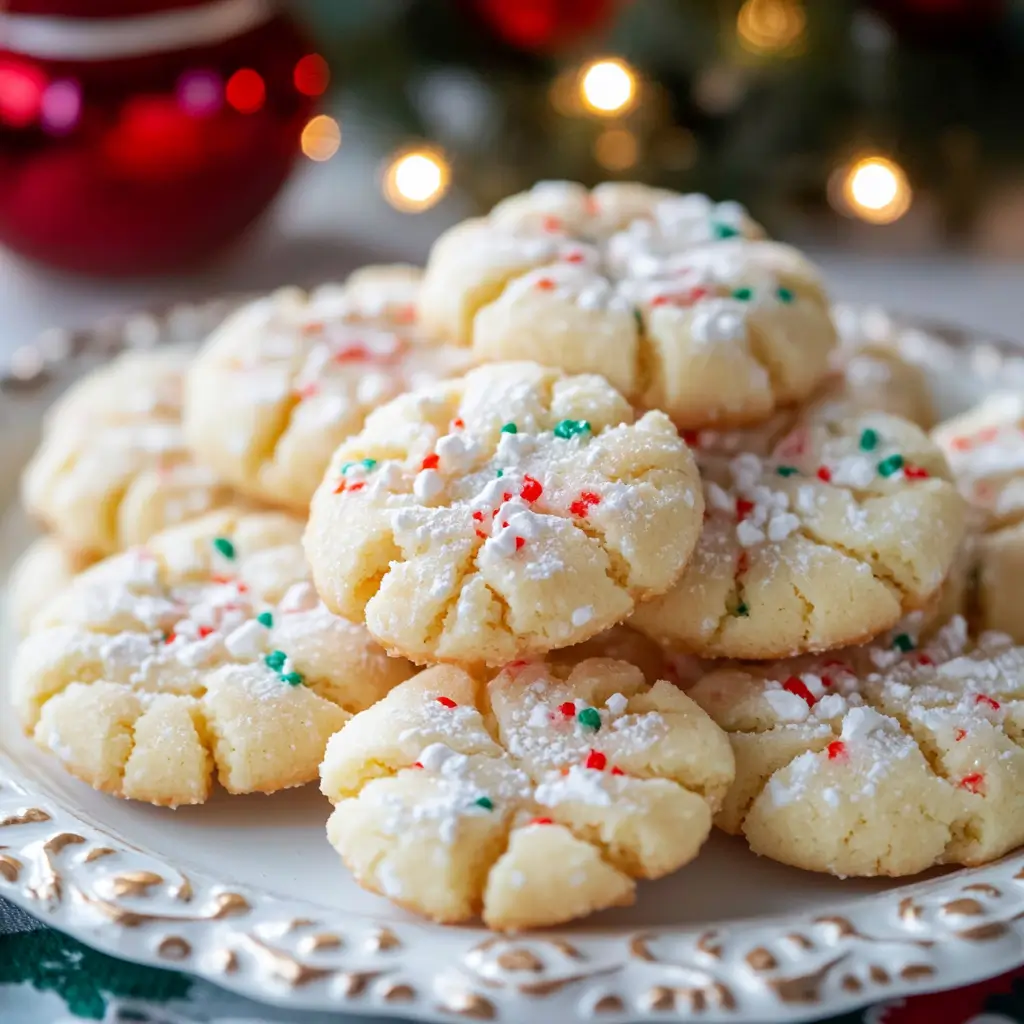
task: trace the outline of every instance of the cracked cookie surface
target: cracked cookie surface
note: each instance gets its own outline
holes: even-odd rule
[[[1024,475],[1024,394],[1005,392],[993,394],[971,410],[937,426],[931,435],[946,455],[958,485],[976,513],[978,529],[973,544],[968,605],[972,623],[982,630],[996,630],[1012,636],[1018,643],[1024,642]]]
[[[34,618],[33,630],[19,645],[12,673],[11,700],[25,730],[72,774],[95,788],[122,797],[171,806],[200,803],[208,798],[214,775],[230,793],[269,792],[314,780],[327,739],[354,713],[370,705],[413,671],[409,663],[388,658],[363,628],[328,613],[310,585],[300,542],[302,523],[282,514],[223,511],[156,535],[145,546],[109,558],[84,572]]]
[[[79,381],[57,402],[45,419],[43,440],[22,476],[22,498],[28,512],[57,535],[69,550],[100,557],[146,541],[155,532],[229,503],[233,497],[230,489],[208,468],[197,464],[186,446],[180,424],[183,378],[194,351],[188,347],[174,347],[123,354]]]
[[[328,837],[360,885],[439,922],[461,922],[480,914],[491,929],[510,930],[558,924],[609,907],[632,902],[636,879],[661,877],[693,859],[709,834],[711,820],[734,776],[727,738],[687,696],[666,681],[648,685],[637,667],[610,659],[587,659],[573,666],[532,662],[511,665],[485,683],[450,665],[426,670],[393,690],[382,702],[352,719],[329,743],[321,770],[321,788],[336,807],[327,825]]]
[[[725,667],[706,676],[687,692],[730,736],[736,758],[737,778],[715,823],[728,832],[745,836],[754,852],[796,867],[844,876],[910,875],[940,864],[975,865],[991,861],[1024,843],[1024,748],[1024,650],[1002,635],[987,634],[972,643],[962,618],[956,618],[920,649],[907,634],[898,634],[889,645],[845,650],[828,657],[794,659],[771,665]]]
[[[188,376],[184,420],[185,433],[194,450],[241,493],[304,512],[334,450],[343,439],[359,431],[368,412],[406,390],[463,371],[473,362],[470,352],[454,346],[428,343],[418,327],[416,302],[421,274],[416,268],[396,265],[363,268],[341,285],[326,286],[308,294],[294,288],[283,289],[241,308],[208,338]]]
[[[571,376],[529,362],[482,366],[463,377],[404,395],[369,416],[363,432],[340,446],[314,499],[305,544],[318,592],[331,610],[365,624],[386,649],[416,661],[495,665],[581,642],[623,620],[638,602],[667,591],[680,576],[700,531],[703,503],[695,461],[666,415],[653,411],[636,420],[629,405],[606,381],[593,375]]]
[[[836,338],[821,280],[812,265],[793,248],[760,240],[763,233],[736,203],[713,203],[704,196],[676,194],[629,183],[607,183],[591,190],[570,182],[544,182],[497,205],[488,217],[461,223],[437,240],[428,263],[421,300],[423,323],[434,334],[470,345],[481,360],[528,358],[574,373],[599,372],[638,406],[663,410],[682,428],[740,425],[763,420],[779,407],[807,398],[824,376]]]
[[[669,647],[703,657],[771,659],[862,642],[895,624],[906,613],[926,606],[936,597],[955,559],[964,531],[966,506],[953,485],[943,456],[917,426],[883,413],[860,413],[826,403],[815,407],[762,455],[750,451],[726,454],[715,447],[696,450],[705,488],[706,521],[693,557],[678,584],[670,592],[640,607],[629,623]]]

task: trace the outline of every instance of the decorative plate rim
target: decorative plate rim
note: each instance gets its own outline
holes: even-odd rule
[[[131,961],[188,972],[253,999],[303,1009],[342,1010],[371,1015],[396,1014],[423,1020],[520,1020],[542,1008],[556,1020],[645,1021],[800,1021],[843,1012],[862,1004],[967,984],[1024,963],[1024,849],[985,867],[956,871],[877,894],[843,901],[830,913],[803,911],[712,926],[554,932],[486,937],[478,929],[444,928],[421,922],[397,922],[336,910],[179,870],[166,856],[140,851],[43,791],[0,746],[0,895],[95,949]],[[1024,379],[1024,362],[1011,342],[976,340],[969,332],[906,318],[897,322],[911,359],[925,336],[945,348],[969,348],[981,374],[1014,362]],[[132,329],[150,345],[176,335],[169,317],[146,315],[107,325],[102,345],[83,331],[65,355],[104,354],[134,345]],[[58,361],[41,349],[10,376],[0,371],[0,392],[34,390],[48,363]],[[881,310],[841,307],[839,314],[869,330],[880,329]],[[220,302],[193,307],[185,317],[191,325],[218,320],[231,305]]]

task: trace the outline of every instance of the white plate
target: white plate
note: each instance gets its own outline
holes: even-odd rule
[[[740,841],[717,835],[694,863],[670,878],[641,886],[636,906],[600,914],[573,928],[518,937],[494,937],[478,927],[444,928],[420,922],[354,885],[323,838],[328,807],[313,786],[268,797],[217,797],[205,806],[170,811],[116,801],[72,780],[21,736],[9,712],[0,709],[0,894],[91,946],[123,958],[192,972],[250,997],[298,1008],[338,1009],[432,1020],[605,1020],[793,1021],[829,1016],[865,1002],[965,984],[1024,962],[1024,852],[984,868],[931,874],[911,885],[880,881],[846,881],[792,870],[752,855]],[[1024,366],[996,343],[966,342],[962,333],[940,328],[944,341],[913,327],[902,334],[903,348],[930,368],[945,413],[964,406],[998,383],[1024,385]],[[16,508],[16,478],[49,390],[32,379],[21,394],[0,395],[0,509],[9,508],[0,528],[0,575],[23,546],[30,532]],[[889,328],[882,313],[847,312],[847,323],[869,332]],[[85,335],[76,345],[89,350],[95,340]],[[9,664],[9,639],[0,663]]]

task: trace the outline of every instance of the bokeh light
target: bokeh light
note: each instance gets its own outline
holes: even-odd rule
[[[636,164],[638,157],[638,142],[636,136],[630,130],[619,128],[608,128],[600,133],[594,143],[594,156],[598,163],[609,171],[616,172],[627,170]]]
[[[184,111],[195,116],[209,116],[218,112],[222,107],[224,98],[224,87],[221,77],[212,69],[189,69],[179,76],[175,90],[178,102]]]
[[[301,149],[305,156],[315,161],[322,162],[328,160],[335,155],[341,145],[341,129],[339,123],[332,117],[325,115],[317,115],[310,119],[305,126],[301,135]]]
[[[0,121],[16,128],[23,128],[32,124],[38,115],[44,90],[47,81],[43,72],[34,66],[11,61],[2,61],[0,65]]]
[[[605,58],[590,63],[581,72],[579,81],[580,97],[585,107],[592,112],[603,115],[614,115],[621,114],[630,109],[636,101],[637,77],[633,69],[623,60],[616,58]]]
[[[831,189],[833,204],[843,212],[873,224],[890,224],[903,216],[911,206],[913,193],[905,172],[895,161],[879,154],[863,157],[837,171]]]
[[[72,131],[79,121],[82,111],[82,90],[78,82],[72,79],[58,79],[48,85],[42,95],[39,114],[40,122],[44,130],[54,135],[62,135]]]
[[[800,0],[746,0],[740,10],[737,20],[737,35],[742,46],[752,53],[780,55],[795,53],[803,43],[806,26],[806,16]]]
[[[330,79],[330,70],[326,60],[321,55],[313,53],[302,57],[296,64],[293,71],[293,79],[295,87],[301,94],[312,97],[322,95],[327,89]]]
[[[263,107],[266,96],[266,89],[264,81],[261,75],[253,69],[243,68],[231,75],[226,84],[225,93],[228,104],[240,113],[247,114],[255,113]]]
[[[391,158],[383,176],[383,192],[386,199],[393,207],[403,212],[414,213],[422,212],[436,204],[447,191],[450,180],[450,168],[443,154],[438,150],[427,148],[416,148],[402,150]]]

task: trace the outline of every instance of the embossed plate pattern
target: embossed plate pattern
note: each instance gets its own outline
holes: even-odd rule
[[[302,1008],[338,1009],[430,1020],[598,1020],[794,1021],[826,1016],[869,1001],[972,982],[1024,962],[1024,852],[980,869],[936,874],[910,885],[881,881],[844,881],[797,872],[753,857],[740,842],[719,835],[695,863],[667,880],[643,886],[636,907],[602,914],[572,929],[517,937],[494,937],[475,927],[442,929],[416,920],[354,886],[322,837],[328,807],[313,787],[269,797],[217,798],[205,807],[167,811],[110,800],[69,779],[19,735],[8,714],[0,713],[0,894],[63,930],[112,955],[196,973],[250,997]],[[17,474],[46,401],[91,358],[128,346],[197,334],[222,316],[228,304],[214,303],[106,324],[98,331],[52,336],[17,354],[10,372],[0,371],[0,425],[6,440],[0,466],[0,509],[11,506],[0,527],[0,573],[29,536],[15,504]],[[928,369],[944,414],[964,406],[995,386],[1024,385],[1024,361],[1009,346],[938,325],[896,324],[902,351]],[[882,336],[895,326],[881,310],[839,310],[844,329]],[[9,637],[0,664],[9,663]]]

